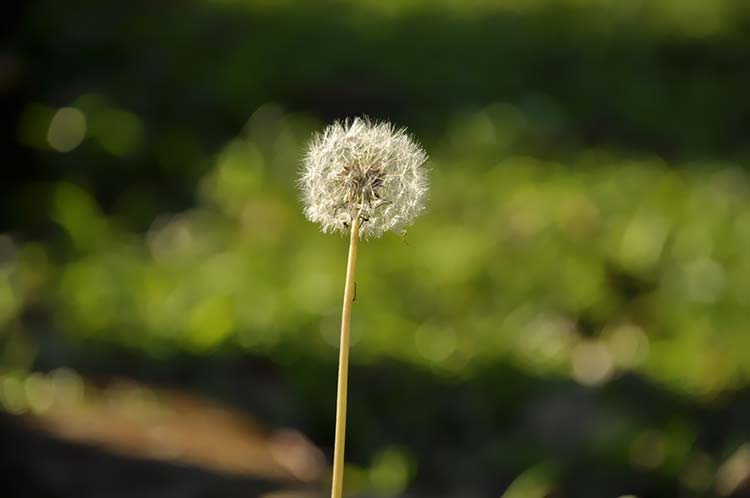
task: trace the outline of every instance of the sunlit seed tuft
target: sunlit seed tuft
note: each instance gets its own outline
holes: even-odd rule
[[[337,122],[329,126],[321,133],[314,136],[308,145],[299,182],[306,216],[310,221],[320,223],[323,232],[347,232],[354,219],[359,218],[361,224],[360,237],[380,237],[387,230],[399,231],[412,224],[415,218],[423,211],[428,189],[425,169],[426,153],[403,129],[397,129],[387,122],[374,123],[365,118],[356,118],[352,121]]]

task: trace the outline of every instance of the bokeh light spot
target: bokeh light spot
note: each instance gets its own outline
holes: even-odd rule
[[[55,394],[54,387],[45,376],[39,373],[33,373],[25,379],[24,385],[26,396],[30,410],[36,414],[44,413],[50,408],[55,400]]]
[[[235,324],[233,307],[231,301],[227,298],[219,296],[207,299],[197,305],[187,316],[186,326],[191,344],[199,350],[206,350],[215,346],[230,334]]]
[[[607,345],[616,364],[625,368],[634,368],[642,364],[645,360],[648,354],[649,348],[649,341],[647,336],[643,330],[639,327],[631,324],[621,324],[605,332],[607,339]]]
[[[426,359],[437,364],[447,359],[455,352],[457,344],[456,334],[452,329],[445,327],[437,327],[427,324],[419,327],[415,334],[415,342],[418,352]]]
[[[691,300],[699,302],[710,303],[714,302],[719,298],[725,287],[725,273],[721,265],[709,258],[704,258],[690,262],[684,269],[684,277],[688,296]]]
[[[0,400],[4,409],[9,413],[18,415],[24,413],[28,410],[28,406],[23,383],[21,379],[14,375],[5,375],[0,378]]]
[[[623,234],[618,256],[620,263],[629,269],[638,272],[647,270],[655,264],[660,256],[669,230],[669,224],[661,214],[656,212],[642,213],[631,219]]]
[[[47,143],[54,149],[60,152],[69,152],[75,149],[82,143],[86,136],[87,124],[86,116],[79,109],[72,107],[65,107],[60,109],[55,113],[50,122],[47,133]]]
[[[108,108],[100,112],[92,122],[92,132],[98,139],[103,148],[113,155],[120,157],[128,155],[138,149],[142,142],[144,134],[143,125],[139,117],[132,113],[123,110],[112,108]]]
[[[664,461],[666,454],[666,442],[664,437],[659,431],[644,431],[633,441],[630,447],[630,461],[633,466],[649,469],[654,469],[660,466]]]
[[[64,403],[78,403],[84,397],[85,391],[85,387],[84,382],[80,375],[73,370],[68,368],[60,368],[50,372],[50,382],[53,387],[57,401]]]
[[[373,460],[372,466],[369,471],[369,478],[372,489],[381,496],[399,496],[406,488],[410,478],[411,459],[404,449],[394,447],[390,447],[377,454]]]
[[[704,453],[697,453],[691,457],[680,477],[681,482],[688,488],[694,492],[703,494],[709,489],[713,481],[713,463],[710,457]]]
[[[14,289],[8,277],[0,272],[0,326],[4,325],[14,317],[19,309],[21,302]]]
[[[549,470],[546,465],[540,465],[526,470],[517,477],[510,485],[503,494],[501,498],[543,498],[549,495],[552,488],[552,482]]]
[[[537,368],[548,368],[564,364],[576,338],[575,329],[575,324],[568,318],[560,315],[548,313],[541,313],[530,320],[519,337],[521,352],[527,362]]]
[[[581,384],[593,386],[601,384],[608,380],[613,371],[613,363],[611,355],[606,346],[601,341],[582,341],[574,347],[571,357],[573,378]]]

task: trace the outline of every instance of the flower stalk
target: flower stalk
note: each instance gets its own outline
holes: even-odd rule
[[[345,448],[348,376],[351,313],[355,295],[355,276],[358,247],[360,224],[359,218],[355,218],[351,228],[342,314],[339,358],[335,437],[331,498],[342,498],[343,489],[344,457]]]

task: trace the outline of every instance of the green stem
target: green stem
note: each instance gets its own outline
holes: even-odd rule
[[[346,426],[347,398],[350,331],[350,321],[355,292],[355,286],[354,279],[356,264],[360,224],[359,217],[356,217],[352,224],[350,237],[342,315],[339,360],[337,397],[335,439],[331,498],[342,498],[343,488],[344,457]]]

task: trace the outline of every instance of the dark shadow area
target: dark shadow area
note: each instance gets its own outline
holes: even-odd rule
[[[140,211],[131,213],[136,227],[160,209],[175,209],[190,204],[196,182],[207,170],[206,158],[238,131],[255,108],[270,101],[326,120],[364,113],[402,123],[431,141],[440,136],[449,117],[499,101],[509,102],[525,113],[535,131],[520,148],[540,156],[561,157],[583,147],[607,147],[638,153],[657,154],[669,160],[688,161],[711,159],[747,160],[750,154],[746,138],[750,130],[750,13],[738,5],[729,28],[709,36],[694,36],[649,25],[648,12],[614,16],[609,10],[553,6],[529,12],[496,11],[459,15],[447,8],[415,9],[395,18],[354,5],[232,4],[141,2],[122,4],[78,0],[66,3],[39,1],[28,8],[6,57],[8,123],[16,123],[27,104],[35,102],[54,107],[67,105],[84,94],[99,94],[143,119],[145,142],[124,157],[114,158],[93,146],[75,161],[26,151],[7,143],[3,152],[9,163],[24,163],[23,168],[13,168],[2,187],[4,226],[19,229],[21,220],[13,214],[19,186],[34,181],[65,178],[88,185],[105,206],[111,206],[124,180],[143,200]],[[32,212],[39,208],[28,202],[20,204]]]
[[[720,458],[727,443],[750,435],[750,391],[744,389],[707,404],[676,395],[637,375],[627,374],[598,389],[582,387],[570,381],[531,376],[501,361],[487,363],[458,378],[439,375],[401,362],[385,361],[377,365],[352,364],[347,449],[348,461],[366,467],[381,449],[397,445],[420,457],[409,496],[498,496],[521,472],[542,462],[558,480],[552,496],[598,497],[632,494],[644,498],[683,495],[688,450]],[[126,350],[93,351],[84,349],[69,354],[75,368],[90,378],[131,377],[144,383],[172,388],[188,388],[252,414],[270,426],[294,427],[311,437],[330,457],[335,399],[336,364],[297,352],[293,364],[278,365],[266,359],[229,354],[210,357],[178,356],[155,363]],[[639,454],[632,442],[654,433],[663,441]],[[173,471],[156,464],[151,469],[144,462],[141,469],[158,477]],[[658,468],[650,466],[650,451],[661,454]],[[749,496],[741,490],[731,496]],[[290,355],[289,348],[276,357]],[[40,365],[43,370],[60,365]]]
[[[277,489],[277,484],[255,480],[212,474],[201,469],[119,456],[94,447],[64,442],[30,429],[6,414],[0,417],[0,481],[3,487],[3,495],[9,498],[78,496],[82,498],[121,497],[197,498],[224,497],[257,497]]]

